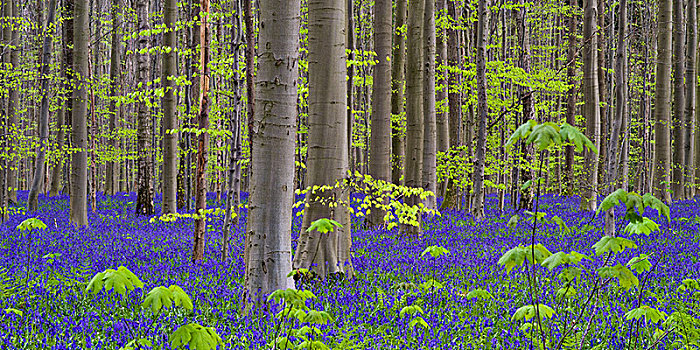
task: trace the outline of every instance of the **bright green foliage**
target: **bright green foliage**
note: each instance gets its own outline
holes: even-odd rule
[[[304,317],[302,321],[308,323],[318,324],[323,325],[331,322],[331,323],[335,321],[333,317],[329,313],[325,311],[309,310]]]
[[[676,311],[666,318],[666,319],[662,325],[667,331],[673,331],[681,337],[675,341],[673,345],[677,348],[686,349],[696,349],[691,344],[695,345],[700,344],[700,318],[692,316],[684,312]]]
[[[535,317],[538,312],[541,319],[551,318],[555,313],[554,309],[546,305],[542,304],[537,304],[535,305],[527,305],[519,308],[513,315],[511,319],[519,321],[524,320],[529,320]]]
[[[516,142],[521,139],[525,140],[526,144],[534,144],[540,152],[553,146],[562,146],[568,144],[574,144],[577,152],[581,152],[584,146],[590,150],[597,153],[597,149],[593,143],[582,133],[576,128],[566,123],[560,126],[550,122],[539,124],[534,120],[528,120],[527,122],[518,127],[506,142],[505,147],[509,148]]]
[[[104,288],[106,291],[113,290],[124,297],[128,291],[132,291],[137,288],[143,288],[144,286],[143,282],[135,275],[124,266],[120,266],[117,270],[112,269],[108,269],[95,275],[89,282],[85,290],[88,292],[98,293]]]
[[[568,287],[563,287],[558,289],[556,294],[556,298],[558,299],[565,298],[571,298],[577,295],[577,292],[575,288],[570,286],[566,286]]]
[[[645,305],[639,307],[631,310],[624,315],[627,320],[637,320],[643,317],[648,321],[650,321],[653,323],[657,323],[666,319],[669,315],[664,312]]]
[[[576,266],[568,266],[562,270],[557,276],[559,279],[567,283],[571,283],[574,280],[580,278],[581,275],[583,271],[582,269]]]
[[[188,294],[177,285],[172,285],[167,288],[163,286],[153,288],[146,296],[141,306],[145,308],[151,307],[150,308],[154,314],[158,314],[163,306],[167,308],[175,304],[175,306],[181,306],[187,310],[192,311],[193,309],[193,303]]]
[[[644,234],[648,236],[651,232],[657,231],[660,229],[658,224],[652,220],[646,217],[643,217],[642,220],[630,221],[625,228],[625,232],[629,232],[637,234]]]
[[[562,234],[566,235],[571,233],[570,229],[564,221],[558,216],[553,216],[550,220],[558,225],[560,230]]]
[[[583,254],[573,251],[569,254],[562,252],[558,252],[551,255],[542,262],[541,265],[548,268],[550,271],[559,266],[567,264],[578,264],[584,259],[592,260],[587,256]]]
[[[147,339],[143,338],[138,338],[140,339],[135,339],[128,342],[125,346],[120,348],[120,350],[133,350],[144,349],[144,348],[148,349],[153,347],[153,345],[151,341]]]
[[[428,324],[422,317],[418,316],[411,321],[409,323],[409,327],[410,329],[414,329],[418,326],[419,326],[424,329],[427,329],[431,327]]]
[[[311,349],[326,350],[330,349],[323,342],[316,340],[304,340],[303,342],[299,344],[297,348],[302,349]]]
[[[613,266],[607,266],[597,269],[597,271],[601,278],[605,279],[610,278],[617,278],[619,286],[627,290],[634,286],[639,286],[639,281],[637,277],[633,274],[631,270],[624,266],[618,263],[617,265]]]
[[[433,245],[428,247],[422,252],[420,256],[422,257],[429,253],[433,258],[436,258],[450,253],[451,252],[443,247],[435,245]]]
[[[628,239],[621,237],[603,236],[597,243],[593,245],[596,255],[600,255],[606,253],[619,253],[625,250],[625,248],[637,248],[637,245],[632,241]]]
[[[296,345],[287,337],[278,337],[275,341],[275,346],[276,348],[281,350],[296,349]]]
[[[205,327],[195,323],[190,323],[179,328],[171,335],[169,340],[172,348],[176,349],[188,346],[190,350],[215,350],[219,344],[223,350],[224,344],[222,339],[213,327]]]
[[[418,305],[413,305],[405,306],[400,310],[399,315],[402,317],[407,314],[411,315],[420,314],[424,314],[424,312],[422,308]]]
[[[17,227],[20,231],[32,231],[36,229],[42,230],[47,228],[46,224],[41,221],[40,219],[34,218],[30,218],[21,222]]]
[[[513,228],[516,226],[519,220],[519,215],[517,214],[513,215],[513,217],[512,215],[507,224],[508,227]]]
[[[628,192],[622,189],[618,189],[606,197],[602,202],[596,212],[596,216],[600,213],[608,210],[622,203],[626,204],[626,218],[632,221],[637,221],[642,219],[638,216],[644,213],[645,208],[651,208],[656,210],[660,215],[664,217],[670,222],[670,210],[668,206],[660,200],[655,197],[651,194],[647,193],[642,196],[633,192]]]
[[[419,288],[424,291],[431,291],[436,289],[438,290],[444,288],[444,284],[440,282],[433,279],[430,279],[427,281],[419,284]]]
[[[677,289],[678,293],[682,293],[686,291],[700,291],[700,283],[695,279],[684,279],[681,284]]]
[[[629,260],[626,265],[632,268],[635,272],[639,274],[651,270],[652,265],[649,261],[649,255],[645,254],[640,254],[640,255]]]
[[[3,310],[9,314],[11,313],[17,315],[21,317],[23,317],[23,311],[13,308],[8,308]]]
[[[541,244],[535,244],[533,250],[533,246],[518,246],[513,248],[508,251],[499,259],[498,264],[506,267],[507,273],[514,267],[522,265],[526,259],[532,264],[532,256],[534,251],[535,262],[541,263],[553,254],[548,249]]]
[[[489,292],[483,289],[479,288],[469,292],[466,297],[469,299],[486,300],[490,299],[494,300],[495,299],[493,295]]]
[[[342,228],[341,224],[334,220],[329,219],[325,218],[321,218],[312,222],[310,227],[305,231],[310,232],[315,230],[322,234],[323,234],[335,231],[335,227]]]

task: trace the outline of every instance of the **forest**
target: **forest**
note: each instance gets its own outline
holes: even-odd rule
[[[179,349],[202,350],[229,349],[580,349],[700,349],[700,101],[698,0],[1,0],[0,13],[0,349]]]

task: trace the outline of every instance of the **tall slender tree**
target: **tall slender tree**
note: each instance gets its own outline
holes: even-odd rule
[[[487,85],[486,76],[486,46],[488,45],[487,32],[489,15],[486,0],[478,0],[478,21],[476,43],[476,67],[477,89],[479,126],[476,148],[476,152],[473,176],[472,180],[474,195],[472,196],[471,211],[474,216],[478,218],[483,218],[483,195],[484,174],[486,155],[486,137],[488,118]]]
[[[598,71],[598,61],[597,57],[598,53],[598,34],[595,32],[598,7],[598,0],[586,0],[585,4],[583,26],[583,37],[585,41],[583,55],[583,78],[584,100],[584,114],[586,117],[586,133],[589,139],[591,139],[598,149],[600,149],[600,101]],[[581,198],[581,210],[595,210],[597,207],[597,190],[599,161],[597,152],[587,150],[584,155],[585,161],[583,177],[584,181],[581,182],[584,186]]]
[[[88,139],[87,130],[87,85],[89,53],[89,18],[88,14],[89,0],[74,0],[74,26],[73,31],[74,35],[73,42],[74,58],[73,71],[74,75],[73,86],[72,117],[71,144],[74,149],[72,153],[71,166],[70,222],[79,227],[88,225],[87,210],[87,143]]]
[[[435,13],[435,1],[425,0],[425,4],[423,30],[423,61],[424,65],[423,102],[423,124],[424,128],[423,149],[422,188],[433,193],[437,192],[436,162],[437,140],[436,103],[436,80],[435,76],[436,70],[436,36]],[[423,203],[430,209],[436,209],[436,195],[427,197]]]
[[[51,64],[52,37],[50,31],[52,30],[55,14],[56,0],[50,0],[47,20],[43,32],[42,58],[40,72],[42,81],[41,86],[42,95],[39,122],[39,136],[40,140],[37,151],[37,155],[34,174],[28,200],[28,205],[30,210],[34,211],[38,209],[38,195],[44,182],[45,172],[45,162],[46,150],[48,146],[49,118],[49,68]]]
[[[200,60],[199,107],[197,119],[198,127],[200,132],[197,138],[197,155],[195,195],[195,210],[199,213],[206,209],[207,177],[206,171],[208,158],[209,140],[209,135],[207,130],[209,127],[209,108],[210,46],[209,48],[211,36],[209,24],[209,18],[210,4],[209,0],[200,0],[200,31],[199,35],[200,43]],[[206,226],[205,218],[200,216],[195,221],[194,241],[193,245],[192,262],[202,261],[204,257],[204,237]]]
[[[448,90],[448,107],[449,119],[448,123],[449,127],[449,145],[451,149],[456,149],[462,145],[462,110],[461,97],[458,87],[460,83],[458,74],[451,73],[447,69],[444,73],[448,75],[446,90]],[[451,67],[459,67],[460,63],[460,32],[457,28],[458,26],[457,5],[453,0],[447,3],[448,18],[447,45],[447,64]],[[453,180],[448,180],[447,188],[444,196],[443,207],[455,209],[460,201],[457,200],[457,188]]]
[[[406,41],[406,32],[407,0],[396,0],[395,13],[395,26],[393,34],[392,65],[392,70],[391,74],[392,82],[391,110],[392,116],[392,182],[397,185],[401,184],[404,173],[405,161],[405,139],[402,130],[405,118],[404,99],[405,73]]]
[[[154,145],[151,144],[151,124],[150,112],[147,103],[148,96],[145,93],[150,75],[149,58],[149,43],[146,34],[150,27],[148,16],[148,0],[136,0],[135,5],[139,35],[137,39],[137,60],[136,79],[143,93],[139,98],[137,105],[137,187],[136,215],[151,215],[154,213],[153,190],[151,183],[153,181],[151,172],[152,166],[151,149]]]
[[[437,137],[437,152],[446,152],[449,148],[449,120],[447,109],[447,96],[448,92],[447,83],[447,31],[445,25],[447,13],[447,0],[438,0],[436,4],[436,8],[439,27],[436,27],[436,101],[436,119],[437,127],[436,131]],[[445,182],[439,184],[438,193],[443,194]]]
[[[307,167],[308,171],[307,186],[333,185],[347,176],[349,156],[346,137],[347,119],[343,117],[346,109],[346,86],[344,82],[346,73],[345,34],[345,4],[343,0],[309,0],[309,125]],[[331,207],[326,203],[330,200],[342,200],[347,202],[347,191],[339,190],[311,191],[307,194],[301,233],[293,262],[294,269],[305,268],[313,271],[322,278],[339,272],[352,277],[353,269],[350,257],[351,242],[349,213],[344,206]],[[311,223],[322,218],[332,219],[342,224],[331,234],[307,230]],[[385,56],[388,50],[384,48],[382,52]]]
[[[260,304],[274,290],[295,287],[289,273],[292,269],[291,231],[292,223],[291,207],[294,199],[294,159],[297,105],[297,88],[299,56],[300,0],[260,0],[260,19],[258,69],[256,78],[255,107],[252,136],[252,172],[258,175],[250,179],[250,188],[248,226],[246,238],[245,275],[244,285],[247,300]]]
[[[694,167],[693,163],[696,151],[694,141],[696,124],[694,118],[696,111],[697,68],[698,31],[697,20],[697,0],[688,0],[687,9],[687,26],[686,77],[685,81],[686,85],[686,93],[685,124],[684,126],[685,136],[684,164],[683,165],[685,181],[685,198],[689,199],[693,197],[695,192],[693,171]]]
[[[577,16],[574,11],[577,6],[578,0],[570,0],[569,5],[569,15],[567,18],[568,36],[567,57],[566,66],[567,64],[567,84],[569,84],[569,89],[567,92],[567,104],[565,118],[567,123],[571,125],[576,125],[575,119],[577,90],[576,77],[577,36]],[[565,192],[570,195],[574,193],[574,147],[570,145],[565,147]]]
[[[675,0],[673,4],[673,99],[673,114],[672,118],[673,128],[672,180],[672,199],[682,199],[684,195],[685,181],[684,170],[685,150],[687,142],[686,141],[685,110],[686,106],[685,97],[686,92],[684,79],[686,74],[685,65],[685,35],[684,12],[683,0]]]
[[[391,61],[392,21],[392,7],[391,0],[377,0],[375,4],[374,25],[374,46],[377,56],[375,60],[376,64],[374,69],[372,97],[372,107],[369,169],[369,173],[373,178],[384,181],[391,181],[392,171],[391,157],[392,153],[391,101],[392,93]],[[381,223],[385,214],[381,209],[373,208],[369,217],[369,222],[373,226]]]
[[[111,46],[109,92],[110,96],[109,107],[109,129],[110,133],[108,141],[110,150],[116,152],[116,124],[119,117],[120,108],[117,105],[117,98],[119,82],[120,69],[120,52],[121,48],[120,27],[120,18],[118,13],[119,7],[119,0],[112,0],[111,5],[112,28],[111,29]],[[109,195],[114,195],[117,190],[115,182],[115,162],[112,158],[106,161],[105,182],[105,193]]]
[[[177,76],[176,53],[176,26],[178,9],[177,0],[165,0],[163,12],[165,31],[163,38],[165,49],[162,55],[162,76],[161,80],[164,90],[162,99],[163,113],[162,121],[163,137],[162,147],[163,161],[163,170],[162,177],[163,189],[162,214],[177,212],[177,176],[178,152],[177,113],[175,92],[176,88],[175,80]]]
[[[11,81],[14,86],[19,86],[20,82],[17,78],[19,71],[19,58],[18,54],[20,46],[19,35],[21,28],[16,22],[19,17],[18,1],[10,1],[5,8],[6,17],[10,20],[12,24],[4,28],[5,31],[9,30],[9,46],[4,49],[10,50],[5,59],[6,64],[9,63]],[[9,131],[15,135],[20,132],[17,118],[18,112],[19,88],[11,88],[8,92],[6,113]],[[8,202],[13,203],[17,203],[17,187],[18,183],[17,172],[18,163],[11,157],[8,162],[6,187],[8,192]],[[9,154],[17,153],[15,143],[16,136],[12,136],[8,138]]]
[[[407,65],[406,70],[406,140],[405,163],[405,183],[407,187],[419,188],[423,186],[422,174],[423,168],[423,145],[424,133],[423,88],[424,78],[422,45],[423,41],[423,28],[425,0],[411,0],[408,5]],[[407,205],[418,205],[419,199],[414,196],[407,199]],[[420,228],[405,227],[405,231],[415,234],[420,232]]]
[[[656,85],[653,110],[654,122],[654,161],[652,189],[654,194],[657,198],[662,198],[667,202],[671,201],[670,187],[671,157],[670,125],[671,121],[671,88],[672,54],[672,6],[673,0],[659,0],[657,20],[657,49],[656,72]]]

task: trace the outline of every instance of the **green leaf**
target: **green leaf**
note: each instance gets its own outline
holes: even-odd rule
[[[601,278],[617,278],[619,286],[628,291],[631,287],[639,285],[639,281],[637,277],[626,267],[618,263],[618,264],[612,267],[608,266],[600,268],[597,271]]]
[[[528,305],[521,307],[516,311],[512,317],[512,320],[529,320],[535,317],[538,312],[541,318],[551,318],[555,314],[554,310],[550,307],[546,305],[542,304],[538,304],[534,305]]]
[[[172,348],[176,349],[188,346],[190,350],[215,350],[219,344],[223,349],[224,345],[222,338],[217,333],[213,327],[205,327],[195,323],[191,323],[178,328],[175,332],[171,334],[169,341]]]
[[[274,348],[282,350],[296,349],[296,345],[290,340],[286,337],[279,337],[275,340],[275,344],[276,346]]]
[[[171,307],[173,302],[172,297],[172,292],[167,288],[163,286],[159,286],[152,289],[148,293],[142,303],[142,307],[146,308],[150,307],[153,314],[158,314],[163,306],[167,307]]]
[[[451,253],[450,252],[450,251],[440,246],[434,245],[428,247],[422,252],[420,256],[422,257],[429,253],[433,258],[436,258],[443,255]]]
[[[519,126],[509,138],[504,146],[508,149],[516,142],[521,139],[527,138],[532,131],[533,127],[537,125],[536,121],[531,119]]]
[[[645,305],[643,305],[638,308],[631,310],[624,315],[627,320],[631,320],[633,319],[638,320],[643,316],[647,321],[651,321],[653,323],[657,323],[664,320],[668,317],[668,314],[664,312],[650,307]]]
[[[517,224],[519,220],[519,216],[520,215],[516,214],[512,216],[511,217],[506,225],[510,228],[514,228]]]
[[[567,225],[559,216],[556,216],[552,217],[551,221],[556,222],[562,234],[570,234],[571,232],[570,228]]]
[[[561,136],[559,133],[559,127],[552,123],[548,123],[537,124],[532,130],[526,141],[527,144],[534,143],[537,147],[539,151],[543,151],[553,145],[561,145]]]
[[[333,318],[328,312],[324,311],[309,310],[303,320],[303,322],[318,324],[322,325],[330,322],[334,322]]]
[[[583,151],[584,144],[589,150],[598,153],[597,149],[591,140],[589,139],[575,127],[570,125],[571,124],[564,123],[560,128],[559,132],[563,143],[570,143],[574,144],[577,152]]]
[[[650,207],[654,209],[658,212],[660,216],[666,217],[667,221],[670,222],[670,209],[666,204],[649,193],[647,193],[642,196],[642,199],[645,207]]]
[[[399,313],[400,317],[402,317],[406,314],[413,315],[417,313],[423,314],[424,312],[422,308],[418,305],[410,305],[402,308]]]
[[[553,254],[543,245],[538,243],[534,245],[534,249],[532,245],[530,246],[524,247],[525,253],[526,259],[527,257],[528,262],[532,263],[532,255],[534,250],[534,259],[536,263],[540,264],[546,259]]]
[[[596,216],[602,212],[606,212],[610,209],[620,204],[620,202],[627,204],[627,192],[623,189],[618,189],[612,193],[607,196],[601,203],[596,212]]]
[[[643,217],[642,220],[636,221],[630,221],[623,231],[638,234],[644,234],[648,236],[651,232],[660,230],[659,225],[655,222],[647,217]]]
[[[47,228],[46,224],[43,223],[40,219],[34,218],[30,218],[21,222],[17,227],[20,231],[32,231],[36,229],[38,229],[42,230]]]
[[[19,317],[23,317],[23,311],[13,308],[8,308],[4,309],[4,311],[9,314],[12,313],[19,316]]]
[[[637,245],[632,241],[628,239],[621,237],[603,236],[597,243],[593,245],[596,255],[600,255],[606,253],[612,252],[613,253],[619,253],[625,250],[625,248],[637,248]]]
[[[430,328],[428,324],[422,317],[419,316],[409,322],[409,327],[410,329],[414,329],[418,326],[419,326],[424,329],[426,329]]]
[[[559,266],[566,264],[576,264],[580,263],[583,258],[591,260],[589,257],[583,254],[573,251],[569,254],[562,252],[558,252],[551,255],[542,262],[541,265],[548,268],[550,271]]]
[[[700,283],[695,279],[684,279],[681,285],[677,288],[677,292],[682,293],[686,291],[693,291],[697,290],[700,291]]]
[[[629,260],[626,265],[632,268],[635,272],[639,274],[651,270],[652,265],[648,259],[650,257],[646,254],[642,254]]]
[[[128,291],[132,291],[137,288],[143,288],[144,285],[136,275],[135,275],[124,266],[120,266],[117,270],[112,269],[108,269],[95,275],[88,284],[86,288],[86,293],[91,291],[96,294],[104,288],[106,291],[113,290],[124,297]]]
[[[310,227],[305,231],[310,232],[315,230],[322,234],[335,231],[335,227],[341,228],[343,226],[336,221],[329,219],[325,218],[321,218],[311,223]]]
[[[576,279],[580,278],[580,277],[582,273],[582,269],[578,267],[574,266],[568,266],[565,268],[559,273],[557,277],[561,280],[567,283],[569,283]]]
[[[504,254],[502,256],[498,261],[498,265],[504,265],[506,269],[507,273],[509,273],[511,269],[517,266],[521,266],[524,262],[526,254],[522,246],[518,246],[509,250]]]
[[[571,298],[575,296],[576,296],[577,292],[575,288],[570,286],[566,287],[563,287],[558,289],[556,293],[556,297],[557,299],[566,298]]]

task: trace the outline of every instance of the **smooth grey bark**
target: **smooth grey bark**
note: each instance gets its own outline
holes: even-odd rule
[[[696,111],[696,106],[697,72],[696,68],[697,62],[698,38],[697,15],[697,0],[688,0],[687,9],[687,48],[686,55],[687,59],[686,72],[686,87],[685,132],[684,168],[685,184],[685,198],[689,199],[693,197],[696,191],[694,177],[694,161],[696,148],[694,140],[696,132],[695,131],[696,124],[694,118]]]
[[[654,97],[655,101],[653,106],[654,130],[655,135],[652,190],[654,195],[668,203],[671,202],[670,186],[671,175],[671,141],[670,137],[671,109],[671,85],[672,51],[672,0],[659,0],[657,23],[657,49],[656,72],[656,87]]]
[[[178,154],[178,139],[179,133],[175,131],[178,127],[178,121],[175,94],[177,87],[175,80],[178,75],[176,61],[176,51],[177,45],[175,27],[178,15],[177,0],[165,0],[163,12],[165,31],[163,35],[163,45],[165,49],[162,55],[162,76],[161,81],[164,91],[162,99],[163,116],[161,121],[163,132],[162,150],[163,158],[162,183],[163,189],[162,214],[177,212],[177,176]]]
[[[478,0],[478,20],[476,44],[476,68],[477,90],[478,108],[479,126],[476,147],[475,161],[472,181],[473,185],[473,193],[471,207],[471,212],[475,217],[479,219],[483,218],[484,213],[483,206],[484,195],[483,191],[486,148],[486,137],[488,118],[487,84],[486,77],[486,48],[488,41],[486,30],[488,27],[488,19],[489,15],[486,0]]]
[[[393,34],[392,67],[391,77],[392,81],[391,111],[392,115],[392,182],[397,185],[401,185],[405,166],[405,139],[404,134],[401,129],[405,126],[404,89],[405,85],[406,30],[407,0],[396,0],[395,26]]]
[[[425,206],[430,209],[435,209],[437,205],[436,201],[437,187],[436,164],[437,137],[435,84],[436,42],[435,13],[435,1],[425,0],[423,31],[423,61],[424,65],[423,104],[423,124],[424,128],[423,149],[422,185],[423,189],[431,192],[436,195],[429,196],[423,201]]]
[[[583,29],[583,37],[586,42],[583,51],[583,72],[584,108],[583,113],[586,117],[586,134],[596,147],[600,150],[600,101],[597,59],[598,36],[595,32],[598,4],[598,0],[587,0],[585,3]],[[599,161],[597,153],[589,150],[584,150],[584,165],[581,184],[583,188],[580,209],[591,211],[596,210],[597,206],[598,176]]]
[[[153,190],[151,183],[153,181],[151,170],[152,166],[151,149],[154,145],[151,144],[151,122],[150,113],[146,101],[147,96],[140,96],[137,105],[137,195],[135,210],[137,215],[151,215],[154,213]],[[136,56],[137,63],[136,74],[136,82],[141,85],[141,92],[146,93],[148,80],[150,75],[149,70],[149,48],[148,37],[144,35],[140,35],[137,39]],[[148,0],[135,0],[135,7],[139,34],[147,31],[150,27],[148,19]]]
[[[258,52],[258,69],[255,86],[255,106],[252,135],[252,172],[257,175],[250,179],[250,191],[246,251],[244,288],[247,301],[262,304],[270,293],[278,289],[294,288],[294,281],[288,275],[292,270],[291,232],[292,220],[291,206],[294,200],[294,159],[297,107],[297,81],[299,72],[300,0],[260,0],[260,24]]]
[[[349,166],[349,156],[347,144],[346,91],[345,17],[346,11],[344,0],[310,0],[308,4],[309,8],[309,98],[307,176],[307,186],[315,186],[334,185],[346,177]],[[333,274],[342,273],[349,277],[353,277],[353,266],[350,258],[351,234],[350,218],[346,207],[342,205],[331,207],[323,201],[348,201],[347,191],[342,188],[315,193],[307,192],[302,228],[293,262],[294,269],[304,268],[314,272],[323,279]],[[322,218],[328,218],[338,222],[343,226],[328,234],[315,231],[307,232],[312,222]]]
[[[446,89],[448,90],[447,96],[448,100],[449,126],[449,144],[450,148],[455,149],[462,146],[462,114],[461,95],[458,87],[460,83],[458,74],[451,74],[446,70],[445,72],[448,76]],[[459,67],[460,63],[460,31],[454,27],[458,26],[457,19],[457,8],[454,1],[447,2],[448,19],[451,20],[447,34],[447,64],[451,67]],[[457,188],[451,180],[447,185],[445,197],[441,206],[450,209],[455,209],[460,201],[458,199]]]
[[[88,140],[87,129],[87,84],[89,53],[89,31],[88,0],[74,0],[73,52],[74,56],[73,72],[74,76],[73,87],[71,143],[73,149],[71,163],[70,223],[80,227],[88,225],[87,210],[87,144]]]
[[[45,174],[45,163],[46,149],[48,145],[49,121],[49,70],[51,63],[52,38],[49,32],[54,21],[55,15],[56,0],[50,0],[49,4],[47,21],[43,31],[44,38],[42,48],[42,59],[40,68],[42,96],[39,119],[39,144],[37,148],[37,155],[35,165],[35,169],[32,184],[28,198],[29,211],[36,211],[38,208],[38,195],[43,185]]]
[[[369,174],[375,179],[389,182],[392,178],[392,166],[391,162],[392,150],[391,102],[392,94],[391,60],[392,50],[392,0],[376,0],[374,18],[374,48],[377,55],[375,61],[372,95],[372,107],[369,166]],[[381,224],[385,215],[383,210],[373,207],[368,220],[371,227]]]
[[[567,17],[568,35],[567,58],[567,82],[570,86],[567,92],[567,104],[565,118],[567,123],[573,126],[577,125],[575,121],[576,106],[577,88],[575,83],[576,77],[577,27],[576,15],[572,13]],[[574,192],[575,179],[574,174],[574,146],[565,146],[565,183],[564,190],[567,195],[572,195]],[[569,5],[572,9],[577,8],[578,0],[570,0]]]
[[[686,91],[684,81],[686,72],[685,69],[685,33],[683,0],[673,1],[673,62],[674,66],[673,73],[673,112],[672,116],[673,128],[673,135],[672,174],[672,182],[671,186],[673,199],[677,200],[684,198],[685,183],[684,166],[686,142],[685,109],[686,105],[685,96]]]
[[[118,93],[120,66],[120,52],[121,44],[119,28],[120,30],[120,24],[118,11],[119,7],[119,0],[112,0],[111,7],[112,24],[111,33],[111,46],[109,92],[110,97],[109,106],[109,125],[110,135],[108,141],[108,146],[111,151],[116,151],[116,122],[119,118],[120,110],[117,106],[116,100]],[[106,162],[105,178],[105,193],[108,195],[114,195],[117,190],[115,183],[115,162],[111,159]]]
[[[405,186],[415,188],[421,188],[423,184],[422,175],[423,165],[424,113],[423,108],[424,78],[422,45],[423,41],[423,27],[425,0],[413,0],[409,2],[408,15],[407,57],[406,78],[406,139],[405,162]],[[405,226],[402,230],[412,234],[420,233],[420,227]],[[408,205],[416,205],[421,201],[415,195],[406,199]]]
[[[519,177],[519,181],[512,181],[511,184],[514,188],[514,193],[519,193],[520,196],[517,205],[519,209],[532,209],[535,185],[524,189],[520,186],[533,178],[533,172],[528,165],[533,162],[533,157],[534,149],[532,145],[528,145],[524,142],[520,142],[520,153],[524,160],[525,166],[519,165],[520,171],[515,175]],[[528,6],[522,6],[516,13],[516,18],[518,30],[518,38],[521,48],[519,60],[519,65],[525,73],[529,74],[531,66],[531,50],[529,28],[527,18]],[[522,105],[522,119],[519,123],[523,123],[535,118],[534,101],[532,95],[532,90],[530,86],[519,86],[519,93]],[[525,5],[525,1],[521,0],[521,4]]]

